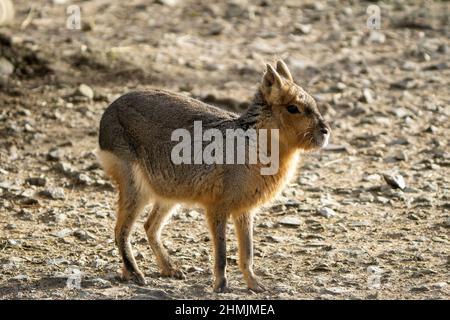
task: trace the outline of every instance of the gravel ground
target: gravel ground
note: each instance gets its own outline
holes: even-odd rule
[[[450,157],[450,76],[450,3],[442,1],[279,1],[275,0],[206,2],[197,0],[152,2],[143,0],[35,1],[15,0],[15,22],[0,28],[0,299],[267,299],[449,299]],[[94,156],[99,120],[106,105],[128,90],[158,87],[180,92],[238,112],[247,105],[265,68],[263,62],[284,58],[298,83],[312,93],[333,129],[331,145],[324,151],[303,155],[297,176],[277,200],[260,210],[255,223],[255,270],[270,290],[257,294],[247,291],[236,263],[236,243],[231,224],[229,228],[228,276],[231,292],[223,294],[212,293],[211,243],[202,211],[195,208],[179,208],[162,235],[172,256],[185,269],[187,280],[160,278],[142,226],[145,216],[141,217],[132,237],[137,260],[149,283],[144,288],[117,280],[120,261],[113,239],[115,192]],[[81,30],[71,30],[66,27],[69,3],[81,6]],[[380,8],[381,30],[366,27],[368,5]]]

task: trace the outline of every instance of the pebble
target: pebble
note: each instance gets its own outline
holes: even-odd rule
[[[50,149],[47,155],[47,159],[52,161],[56,161],[60,159],[61,157],[61,153],[59,149],[57,148],[53,148],[51,149]]]
[[[362,192],[359,196],[360,201],[365,202],[373,202],[375,198],[371,193],[365,192],[363,194]]]
[[[11,280],[20,281],[27,281],[29,278],[29,276],[24,274],[20,274],[22,275],[18,275],[12,278],[11,279]]]
[[[80,230],[76,230],[73,234],[76,238],[82,241],[87,241],[92,239],[96,239],[96,237],[84,230],[78,229]]]
[[[320,208],[318,211],[321,216],[328,218],[332,217],[336,215],[335,211],[333,209],[326,207],[322,207],[324,208]]]
[[[301,225],[301,220],[295,217],[283,217],[279,222],[279,224],[290,227],[297,227]]]
[[[14,71],[14,66],[10,61],[3,57],[0,57],[0,76],[10,76]]]
[[[176,6],[179,2],[179,0],[156,0],[155,2],[159,4],[167,6],[172,7]]]
[[[51,199],[56,200],[64,200],[65,198],[65,194],[64,189],[60,187],[55,187],[57,188],[53,188],[42,191],[41,194],[42,195]]]
[[[52,234],[53,235],[59,238],[63,238],[68,236],[72,234],[72,230],[67,228],[63,229]]]
[[[83,96],[86,97],[91,100],[94,98],[94,92],[92,88],[85,84],[80,84],[75,93],[75,95],[79,96]]]
[[[45,186],[45,185],[47,181],[45,178],[37,177],[30,177],[25,180],[29,185],[40,186]]]
[[[383,177],[387,184],[391,186],[393,188],[398,188],[402,190],[405,189],[406,185],[404,178],[399,174],[383,174]]]

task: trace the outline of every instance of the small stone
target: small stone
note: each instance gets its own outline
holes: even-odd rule
[[[419,292],[417,293],[423,292],[427,292],[431,290],[426,286],[424,284],[423,286],[413,287],[409,290],[412,292]]]
[[[373,202],[375,198],[374,197],[371,193],[365,192],[364,192],[359,195],[359,199],[363,202]]]
[[[156,3],[163,5],[165,5],[171,7],[177,6],[176,5],[180,2],[177,0],[156,0]]]
[[[279,224],[290,227],[297,227],[301,225],[301,220],[295,217],[283,217],[279,222]]]
[[[56,161],[60,159],[61,157],[60,150],[57,148],[54,148],[50,149],[47,155],[47,159],[52,161]]]
[[[436,282],[438,283],[434,283],[430,285],[430,288],[436,290],[440,290],[446,288],[448,284],[445,282]]]
[[[97,287],[96,288],[106,289],[104,288],[111,288],[112,286],[111,282],[107,280],[100,278],[94,278],[90,280],[83,281],[83,285],[91,286],[90,285]]]
[[[195,219],[195,220],[199,218],[201,214],[198,211],[194,210],[190,210],[187,214],[188,217]]]
[[[29,278],[29,276],[24,274],[20,274],[22,275],[18,275],[12,278],[11,279],[11,280],[20,281],[27,281]]]
[[[53,188],[42,191],[41,194],[42,195],[51,199],[56,200],[64,200],[65,198],[65,196],[64,189],[60,187],[55,187],[57,188]]]
[[[5,229],[10,230],[12,230],[17,229],[17,225],[12,223],[8,223],[5,228]]]
[[[349,289],[351,288],[335,287],[329,287],[331,288],[326,288],[322,289],[322,293],[327,294],[338,295],[348,293],[353,290]]]
[[[227,6],[225,12],[225,17],[227,18],[244,17],[248,18],[250,15],[249,5],[247,0],[229,0],[231,1],[227,1]]]
[[[399,174],[395,174],[391,175],[387,174],[383,174],[383,177],[388,185],[390,185],[393,189],[398,188],[402,190],[405,189],[406,185],[404,178]]]
[[[14,71],[14,66],[10,61],[3,57],[0,57],[0,76],[10,76]]]
[[[310,24],[296,24],[294,28],[294,32],[295,34],[299,34],[303,35],[308,34],[312,31],[312,25]]]
[[[330,208],[327,207],[323,207],[318,210],[319,214],[327,218],[328,218],[332,217],[336,215],[335,211]]]
[[[76,230],[73,234],[76,238],[82,241],[87,241],[92,239],[96,239],[96,237],[87,232],[87,231],[79,229],[80,230]]]
[[[75,93],[75,95],[82,96],[86,97],[91,100],[94,98],[94,92],[92,88],[85,84],[81,84],[77,89],[77,90]]]
[[[371,90],[370,90],[366,88],[362,90],[362,97],[360,99],[362,102],[370,104],[373,103],[374,99],[372,95]]]
[[[82,185],[90,185],[92,182],[91,178],[87,175],[82,173],[79,173],[77,176],[77,183],[81,184]]]
[[[406,161],[408,160],[408,156],[407,155],[403,150],[401,150],[397,151],[394,155],[394,158],[398,161]]]
[[[45,186],[46,182],[46,180],[45,178],[37,177],[30,177],[25,180],[29,185],[40,186]]]
[[[72,230],[67,228],[63,229],[52,234],[53,235],[59,238],[63,238],[68,236],[72,234]]]
[[[190,266],[187,270],[187,272],[192,273],[200,273],[204,272],[204,269],[196,266]]]
[[[378,196],[374,199],[376,199],[376,202],[383,204],[387,204],[389,201],[389,199],[385,197],[381,196]]]

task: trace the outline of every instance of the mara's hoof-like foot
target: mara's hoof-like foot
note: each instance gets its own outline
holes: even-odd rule
[[[220,279],[216,280],[213,287],[213,291],[217,293],[224,293],[229,291],[227,283],[227,279],[225,278]]]
[[[146,281],[144,276],[141,271],[136,272],[126,271],[125,272],[123,271],[121,276],[121,280],[124,281],[132,281],[136,283],[137,285],[142,286],[146,285]]]
[[[256,293],[260,293],[266,291],[266,288],[262,285],[261,281],[256,278],[253,278],[248,281],[248,289]]]
[[[161,273],[160,273],[162,277],[169,277],[174,278],[179,280],[183,280],[187,278],[186,277],[183,271],[177,268],[169,268],[161,271]]]

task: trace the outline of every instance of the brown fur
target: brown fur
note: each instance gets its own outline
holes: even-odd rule
[[[254,209],[274,198],[282,189],[294,172],[299,151],[318,148],[326,144],[330,131],[318,111],[313,98],[295,83],[287,67],[282,61],[278,61],[275,69],[269,65],[253,102],[247,111],[240,116],[205,104],[197,100],[161,90],[128,93],[112,103],[105,112],[101,120],[99,141],[100,145],[99,158],[107,173],[118,186],[119,195],[117,224],[115,230],[116,242],[123,260],[123,277],[144,284],[145,280],[133,257],[129,240],[130,231],[136,218],[148,202],[153,202],[153,208],[144,227],[162,275],[184,279],[184,273],[172,263],[161,242],[160,235],[164,223],[177,203],[197,204],[205,208],[208,225],[211,232],[214,252],[214,290],[220,292],[226,289],[226,224],[229,217],[233,218],[239,246],[239,264],[249,288],[256,291],[264,290],[253,271],[252,225]],[[273,175],[260,175],[261,164],[187,164],[176,165],[171,162],[170,153],[176,142],[171,141],[172,130],[185,128],[191,131],[194,120],[202,120],[204,128],[216,128],[223,132],[227,129],[248,128],[279,129],[279,171]],[[299,113],[288,112],[287,107],[295,105]]]

